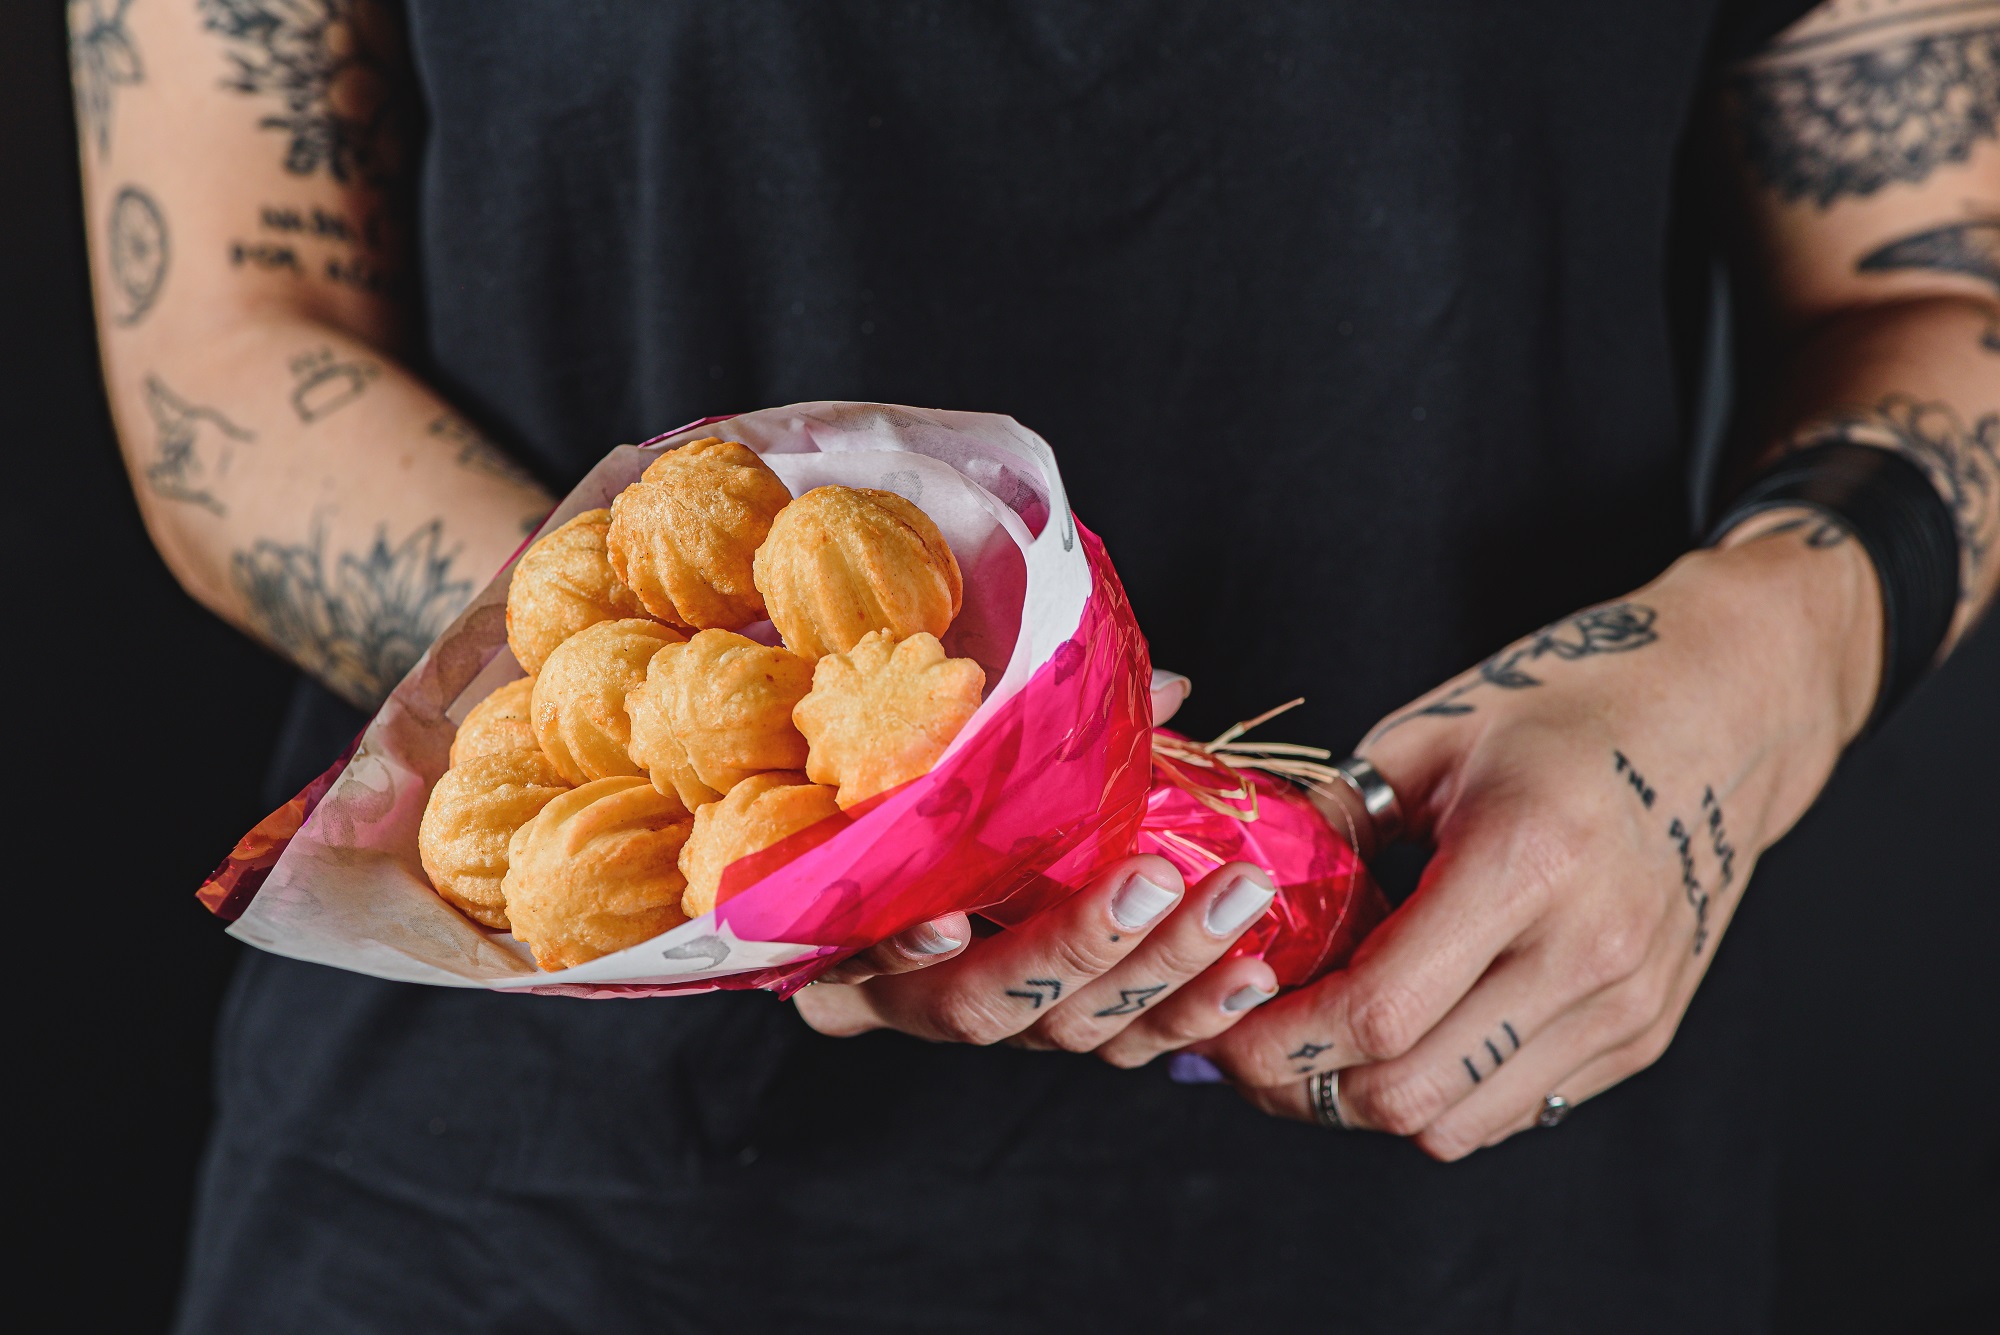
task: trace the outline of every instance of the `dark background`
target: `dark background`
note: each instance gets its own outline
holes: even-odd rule
[[[5,828],[16,874],[11,896],[32,908],[12,952],[33,974],[14,994],[16,1151],[33,1196],[17,1214],[38,1240],[19,1283],[86,1270],[95,1280],[64,1295],[78,1323],[132,1332],[163,1328],[177,1287],[191,1182],[207,1118],[210,1027],[237,948],[191,898],[203,875],[262,814],[257,793],[292,673],[197,607],[175,585],[148,545],[116,450],[100,385],[91,321],[60,5],[9,2],[0,12],[0,391],[13,441],[5,490],[7,711],[16,739]],[[1991,1329],[2000,1241],[2000,965],[2000,618],[1993,618],[1885,733],[1854,752],[1815,811],[1760,866],[1748,914],[1785,941],[1777,1053],[1786,1087],[1779,1330],[1804,1333]]]

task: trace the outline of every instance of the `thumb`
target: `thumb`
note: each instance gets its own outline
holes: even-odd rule
[[[1162,726],[1176,713],[1191,692],[1191,680],[1184,675],[1155,668],[1152,672],[1151,689],[1152,723],[1155,727]]]

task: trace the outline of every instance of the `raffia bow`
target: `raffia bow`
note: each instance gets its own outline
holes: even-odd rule
[[[1309,789],[1321,789],[1339,780],[1338,770],[1326,763],[1333,753],[1325,748],[1278,742],[1250,742],[1238,740],[1249,731],[1303,703],[1303,696],[1231,726],[1206,744],[1155,730],[1151,741],[1156,772],[1213,811],[1248,823],[1258,818],[1257,791],[1242,771],[1258,770],[1300,782]]]

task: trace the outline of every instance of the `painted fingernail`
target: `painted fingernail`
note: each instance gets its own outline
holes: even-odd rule
[[[1171,1081],[1183,1084],[1198,1084],[1221,1083],[1226,1079],[1222,1071],[1208,1059],[1198,1054],[1186,1052],[1177,1052],[1169,1060],[1168,1073]]]
[[[1262,1004],[1276,996],[1276,990],[1266,991],[1252,985],[1245,985],[1229,995],[1221,1004],[1223,1011],[1231,1013],[1240,1013]]]
[[[904,933],[899,939],[899,943],[907,953],[919,956],[933,956],[947,953],[958,948],[963,942],[942,932],[932,923],[926,922]]]
[[[1234,879],[1211,900],[1204,919],[1205,928],[1210,934],[1220,937],[1229,936],[1262,914],[1273,901],[1275,892],[1272,888],[1244,874]]]
[[[1154,883],[1142,876],[1134,875],[1117,892],[1111,904],[1111,911],[1116,923],[1129,931],[1151,924],[1178,900],[1178,894]]]

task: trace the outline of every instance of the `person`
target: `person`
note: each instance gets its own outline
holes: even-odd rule
[[[301,787],[579,473],[609,447],[708,414],[825,397],[1008,411],[1053,442],[1079,513],[1105,536],[1168,679],[1157,706],[1213,728],[1297,694],[1300,737],[1360,740],[1341,814],[1372,847],[1398,833],[1435,847],[1417,885],[1349,967],[1279,998],[1263,965],[1219,956],[1270,899],[1258,869],[1232,866],[1191,887],[1157,862],[1119,863],[1037,920],[995,936],[953,916],[869,952],[789,1005],[759,993],[608,1004],[411,988],[252,953],[221,1020],[219,1092],[179,1330],[289,1330],[1240,1328],[1281,1320],[1349,1330],[1756,1330],[1770,1289],[1774,1132],[1757,1019],[1769,933],[1729,932],[1760,854],[1806,810],[1838,759],[1987,608],[2000,577],[2000,5],[1945,0],[1494,6],[703,4],[481,0],[69,0],[70,29],[104,374],[141,511],[164,560],[191,594],[305,669],[272,796]],[[1730,257],[1741,398],[1706,522],[1693,397],[1711,244]],[[1170,1081],[1165,1054],[1228,1085]]]

